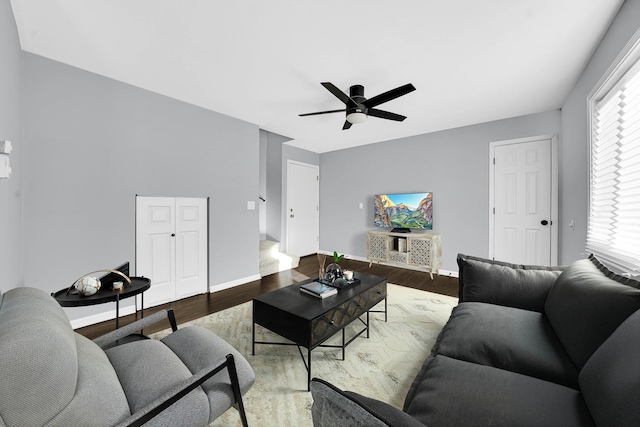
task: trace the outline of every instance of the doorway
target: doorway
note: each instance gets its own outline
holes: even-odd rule
[[[287,165],[287,190],[286,227],[287,245],[286,252],[299,256],[304,256],[317,253],[319,248],[319,166],[288,160]]]
[[[144,307],[151,307],[209,291],[208,290],[208,198],[154,197],[136,196],[136,275],[151,278],[151,287],[144,295]]]
[[[557,265],[557,231],[558,227],[557,196],[557,138],[552,136],[538,137],[496,142],[490,143],[490,196],[489,253],[491,258],[502,261],[520,264],[537,265]]]

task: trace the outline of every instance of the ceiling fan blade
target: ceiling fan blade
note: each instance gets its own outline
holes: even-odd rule
[[[317,112],[309,113],[299,114],[300,117],[307,116],[317,115],[333,113],[340,112],[344,112],[347,110],[345,109],[341,109],[339,110],[333,110]]]
[[[362,104],[368,108],[371,108],[381,104],[387,102],[416,90],[416,88],[412,84],[409,84],[396,88],[381,94],[367,100]]]
[[[345,121],[345,122],[343,126],[342,130],[346,130],[350,128],[352,124],[352,123],[346,120]]]
[[[355,108],[359,105],[354,101],[346,94],[330,82],[323,82],[322,85],[339,99],[347,106],[353,108]]]
[[[368,115],[371,116],[386,119],[398,121],[402,121],[407,118],[406,117],[406,116],[401,115],[382,110],[369,108],[371,109],[368,110]]]

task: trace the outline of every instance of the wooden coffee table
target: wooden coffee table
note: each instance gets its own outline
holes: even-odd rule
[[[364,333],[369,337],[369,312],[383,312],[387,322],[387,283],[385,278],[363,273],[355,273],[355,277],[362,282],[347,289],[341,290],[337,295],[322,299],[299,292],[300,286],[316,279],[311,279],[253,298],[252,354],[255,355],[255,344],[286,345],[297,345],[308,373],[308,390],[310,389],[311,373],[311,351],[317,347],[342,348],[342,361],[345,357],[345,348],[358,337]],[[255,332],[257,324],[291,341],[290,343],[256,341]],[[344,328],[357,319],[365,326],[346,342]],[[323,345],[324,342],[342,330],[342,345]],[[375,306],[384,300],[384,310],[370,310]],[[305,360],[301,347],[307,348],[307,356]],[[360,317],[366,314],[366,322]]]

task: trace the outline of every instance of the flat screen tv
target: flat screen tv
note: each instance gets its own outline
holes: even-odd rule
[[[424,229],[431,230],[433,227],[433,196],[431,192],[425,192],[423,193],[410,193],[380,194],[374,196],[374,225],[378,227],[387,228],[397,232],[408,232],[412,229]]]

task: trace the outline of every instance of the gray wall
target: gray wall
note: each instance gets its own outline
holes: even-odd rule
[[[264,201],[260,200],[257,202],[257,206],[259,217],[259,223],[260,239],[262,240],[266,239],[267,225],[266,219],[267,215],[266,195],[267,193],[267,159],[268,137],[268,131],[260,130],[259,136],[260,140],[259,153],[259,196],[266,200]]]
[[[561,260],[565,264],[584,257],[587,225],[589,188],[588,184],[589,174],[589,137],[587,103],[587,97],[631,38],[640,28],[640,0],[626,0],[619,12],[562,108],[562,141],[560,145],[560,157],[561,161],[560,176],[561,221],[560,248]],[[567,224],[574,218],[576,226],[575,231],[571,231]]]
[[[373,229],[373,196],[380,193],[433,191],[434,219],[434,232],[442,234],[443,248],[443,270],[457,271],[456,256],[459,252],[480,256],[488,256],[489,246],[489,146],[491,142],[534,136],[560,134],[560,110],[481,124],[321,154],[321,181],[320,250],[331,252],[335,251],[362,258],[366,257],[366,232]],[[363,203],[363,209],[359,209],[359,203]]]
[[[20,47],[16,25],[9,0],[0,0],[0,140],[10,140],[13,144],[13,150],[9,157],[12,168],[12,176],[8,179],[0,179],[0,292],[22,285],[23,280],[21,231],[22,227],[22,177],[23,173],[22,160],[23,154],[22,119],[21,76],[22,72]]]
[[[294,160],[316,165],[319,165],[319,154],[285,144],[292,139],[267,131],[261,130],[261,144],[266,144],[266,202],[262,203],[266,209],[266,238],[281,243],[281,250],[286,252],[286,226],[285,219],[282,213],[286,210],[287,188],[287,160]]]
[[[282,144],[290,139],[280,135],[264,131],[264,138],[267,144],[266,163],[266,202],[263,203],[266,205],[266,239],[279,242],[281,238],[282,188],[282,177],[281,173],[282,153]]]
[[[210,197],[210,285],[214,286],[258,275],[258,210],[247,210],[247,200],[258,202],[259,182],[259,128],[254,125],[37,56],[23,53],[24,79],[25,160],[24,189],[24,258],[26,284],[50,291],[61,289],[83,274],[94,269],[113,267],[124,261],[134,262],[135,195]],[[69,316],[73,319],[97,311],[90,306],[90,310],[75,309]]]

